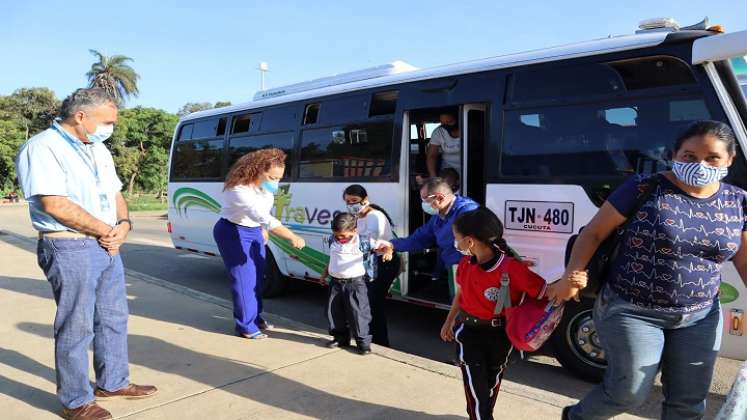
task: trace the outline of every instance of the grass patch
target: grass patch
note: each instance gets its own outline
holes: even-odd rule
[[[166,197],[159,199],[153,195],[143,194],[134,194],[130,196],[125,194],[129,210],[133,212],[142,211],[166,211],[168,207],[168,203]]]

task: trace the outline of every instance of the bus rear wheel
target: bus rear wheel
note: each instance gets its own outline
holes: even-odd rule
[[[564,317],[551,338],[556,357],[563,367],[582,379],[592,382],[601,382],[606,366],[605,355],[598,338],[592,317],[594,301],[590,299],[582,299],[581,302],[570,301],[566,303]]]
[[[271,251],[267,248],[266,251],[266,262],[262,292],[263,298],[271,298],[281,296],[286,291],[288,284],[288,278],[282,274]]]

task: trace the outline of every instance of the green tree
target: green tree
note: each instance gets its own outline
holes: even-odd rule
[[[213,105],[209,102],[189,102],[182,106],[177,113],[177,116],[181,118],[192,113],[201,111],[213,108]]]
[[[107,56],[95,50],[89,50],[98,61],[93,63],[90,70],[86,75],[89,81],[89,87],[97,87],[105,89],[120,105],[131,96],[137,97],[139,94],[137,83],[140,76],[135,71],[128,63],[133,61],[131,58],[123,55],[117,55]]]
[[[120,111],[118,125],[113,134],[111,147],[118,172],[127,186],[128,193],[132,194],[137,186],[144,191],[157,192],[160,196],[165,192],[167,180],[167,169],[168,154],[174,130],[178,120],[177,116],[158,109],[138,107]]]
[[[60,102],[56,97],[53,91],[45,87],[37,88],[22,88],[15,91],[9,97],[8,110],[13,113],[15,117],[23,127],[25,132],[24,138],[27,139],[36,134],[48,128],[59,112]]]
[[[24,141],[25,130],[17,121],[0,119],[0,192],[5,192],[16,189],[15,157],[20,147]]]
[[[0,96],[0,192],[17,189],[16,183],[15,158],[20,147],[28,138],[49,127],[53,119],[58,114],[59,102],[52,91],[47,88],[24,88],[16,90],[13,94],[6,96]]]
[[[219,101],[215,103],[214,108],[220,108],[230,106],[233,104],[229,101]]]

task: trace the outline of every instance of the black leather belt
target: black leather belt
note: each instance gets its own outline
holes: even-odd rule
[[[473,327],[492,328],[497,328],[505,326],[505,318],[501,317],[495,318],[488,320],[477,318],[463,312],[462,311],[461,316],[462,323],[467,326]]]
[[[365,280],[365,276],[361,276],[350,278],[344,278],[344,279],[331,276],[330,276],[333,280],[334,281],[340,283],[345,283],[352,282],[360,280]]]

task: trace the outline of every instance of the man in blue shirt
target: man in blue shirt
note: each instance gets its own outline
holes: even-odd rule
[[[449,268],[449,286],[451,295],[455,295],[454,274],[453,267],[457,265],[462,257],[461,253],[454,248],[454,238],[452,226],[457,217],[462,213],[477,209],[479,205],[472,199],[455,194],[447,181],[442,178],[430,178],[422,186],[420,192],[423,211],[433,216],[410,236],[392,240],[390,245],[397,252],[413,252],[438,247],[439,251],[439,257],[444,266]]]
[[[59,119],[48,129],[29,139],[21,148],[16,159],[18,178],[29,204],[32,225],[39,232],[38,261],[52,287],[57,306],[54,328],[57,395],[64,407],[62,417],[70,419],[110,419],[112,414],[95,403],[95,399],[120,397],[140,398],[152,395],[157,391],[155,387],[129,384],[127,340],[128,309],[123,267],[119,249],[133,225],[128,217],[127,203],[121,193],[122,184],[116,173],[112,157],[103,142],[110,137],[117,119],[118,107],[103,89],[78,89],[62,102]],[[89,383],[87,351],[92,342],[97,389],[93,392]]]

